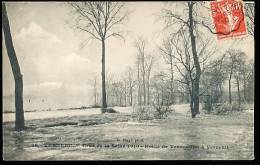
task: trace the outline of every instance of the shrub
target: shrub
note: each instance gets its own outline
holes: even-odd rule
[[[102,113],[117,113],[117,111],[116,111],[112,108],[101,108]]]
[[[224,114],[230,111],[232,111],[232,104],[226,103],[222,103],[224,104],[218,104],[214,105],[213,112],[216,114]]]
[[[82,106],[78,109],[87,109],[89,107],[86,106]]]
[[[173,110],[168,106],[163,106],[157,107],[153,105],[154,106],[136,106],[135,105],[134,110],[132,115],[134,119],[135,118],[140,121],[141,120],[147,120],[158,119],[162,119],[168,116]]]
[[[161,119],[167,117],[172,110],[171,110],[170,106],[159,106],[153,105],[153,106],[156,111],[154,115],[155,118],[157,119]]]
[[[242,103],[239,107],[239,104],[235,102],[233,103],[232,104],[232,111],[240,111],[244,109]]]
[[[150,120],[154,119],[154,115],[153,112],[154,114],[153,110],[154,111],[152,107],[150,106],[135,106],[134,109],[133,113],[133,117],[137,119],[138,120]]]
[[[235,103],[229,104],[231,103],[219,103],[214,105],[213,108],[213,112],[216,114],[226,114],[232,112],[241,111],[243,109],[241,104],[241,106],[238,105],[240,104],[233,102]]]
[[[91,108],[101,108],[101,106],[99,105],[95,105],[91,106]]]

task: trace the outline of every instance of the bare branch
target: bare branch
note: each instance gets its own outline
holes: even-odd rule
[[[165,16],[163,17],[168,18],[173,18],[178,20],[187,25],[188,23],[188,21],[186,21],[178,15],[173,13],[172,12],[171,10],[163,9],[162,12],[165,13]]]
[[[115,27],[115,26],[120,24],[127,18],[128,14],[128,12],[121,13],[124,7],[124,3],[114,2],[69,2],[68,4],[71,6],[74,12],[77,17],[76,20],[77,28],[90,34],[92,37],[101,41],[111,37],[116,36],[120,37],[124,39],[120,31],[115,32],[115,28],[113,33],[111,30]]]
[[[89,30],[81,28],[82,27],[77,26],[76,28],[86,32],[96,39],[101,41],[101,39],[95,35],[95,33],[89,31]]]
[[[117,32],[109,34],[108,34],[106,38],[104,39],[108,39],[108,38],[113,36],[113,37],[117,36],[121,38],[121,40],[122,38],[125,43],[125,37],[124,39],[123,35],[120,34],[120,32],[115,33]]]

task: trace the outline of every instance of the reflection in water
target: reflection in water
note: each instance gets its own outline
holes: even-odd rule
[[[14,134],[14,138],[15,152],[23,152],[24,150],[24,133],[22,132],[16,132],[18,133]]]

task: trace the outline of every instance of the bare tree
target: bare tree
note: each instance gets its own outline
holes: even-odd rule
[[[150,78],[152,69],[154,62],[154,57],[153,55],[149,55],[145,61],[146,62],[145,65],[146,78],[146,82],[147,86],[146,84],[147,90],[147,104],[150,105]]]
[[[195,27],[196,29],[196,21],[194,17],[196,14],[194,8],[196,2],[185,2],[186,9],[184,10],[183,11],[184,14],[187,14],[187,17],[185,18],[175,13],[168,9],[164,9],[163,11],[164,17],[165,18],[167,19],[167,23],[173,24],[178,23],[178,26],[179,28],[175,34],[177,34],[184,29],[187,29],[188,31],[191,45],[192,55],[194,63],[195,69],[196,70],[195,73],[196,74],[194,84],[193,98],[192,98],[194,101],[194,109],[192,112],[192,118],[194,118],[199,112],[199,87],[201,72],[201,67],[199,62],[196,44]],[[187,10],[188,12],[185,11]]]
[[[130,67],[128,67],[126,71],[126,78],[128,85],[129,92],[127,93],[129,93],[128,100],[130,106],[132,106],[133,100],[133,96],[134,80],[133,69]]]
[[[192,52],[194,63],[196,70],[196,75],[194,83],[194,98],[193,96],[194,102],[194,112],[193,117],[195,117],[199,112],[199,86],[201,73],[201,69],[198,57],[196,45],[196,41],[194,33],[194,23],[193,12],[194,8],[193,7],[195,3],[193,2],[188,2],[189,13],[189,17],[187,25],[189,29],[190,39],[191,44]]]
[[[173,61],[174,57],[173,46],[171,39],[172,41],[172,37],[168,37],[167,39],[163,40],[163,45],[160,47],[159,48],[160,51],[163,56],[166,63],[166,64],[170,65],[170,86],[171,92],[170,99],[171,103],[174,103],[174,94],[173,96],[174,90],[174,85],[173,87],[174,81],[174,59]]]
[[[137,72],[137,81],[136,79],[137,85],[137,104],[140,105],[141,105],[142,100],[141,91],[141,74],[140,76],[141,72],[140,61],[139,56],[137,56],[136,64]]]
[[[196,99],[194,99],[196,96],[196,91],[197,91],[196,87],[197,75],[195,63],[193,59],[192,52],[192,45],[190,41],[189,40],[189,35],[184,30],[180,30],[179,33],[172,38],[171,43],[173,45],[174,51],[174,60],[173,64],[179,73],[181,77],[175,81],[185,85],[182,91],[185,91],[186,94],[189,94],[190,99],[189,99],[192,117],[196,117],[194,116],[200,112],[195,112]],[[208,37],[200,38],[197,39],[197,43],[198,61],[201,66],[200,74],[203,74],[208,68],[208,61],[213,54],[215,53],[215,49],[213,48],[214,44],[210,45],[211,41]],[[198,94],[198,98],[199,97],[206,91],[204,90]]]
[[[211,62],[209,65],[210,66],[205,72],[202,76],[202,85],[205,90],[206,90],[205,94],[211,97],[212,104],[213,103],[222,102],[223,88],[223,84],[226,79],[226,70],[223,63],[225,56],[226,55],[224,55],[219,58]]]
[[[115,105],[115,101],[116,97],[115,96],[115,92],[113,84],[114,84],[116,80],[115,79],[115,75],[112,73],[108,71],[110,70],[106,70],[106,83],[107,87],[106,85],[107,95],[106,94],[107,98],[107,103],[109,106],[113,106]]]
[[[108,73],[110,74],[106,74],[107,76],[107,96],[110,99],[107,99],[109,107],[110,106],[126,106],[127,104],[128,84],[128,80],[127,80],[125,75],[117,75],[118,77],[116,78],[114,74]]]
[[[98,87],[97,80],[97,76],[94,76],[93,83],[93,94],[94,100],[93,98],[94,102],[94,106],[97,106],[98,104],[98,96],[97,85]]]
[[[228,84],[229,82],[229,103],[231,104],[232,103],[232,99],[231,86],[231,82],[234,68],[235,62],[235,58],[232,57],[235,57],[231,54],[230,55],[230,62],[228,63],[229,73]],[[229,53],[233,53],[230,51],[229,51]]]
[[[231,84],[232,79],[237,69],[238,68],[239,68],[241,64],[241,60],[245,57],[242,56],[245,56],[244,52],[242,52],[239,50],[229,49],[226,53],[227,58],[226,59],[226,67],[229,72],[228,71],[228,76],[229,92],[229,101],[230,105],[232,103],[232,99]],[[238,77],[236,77],[237,81],[238,89],[239,91],[239,82]],[[240,98],[240,95],[239,96]]]
[[[127,77],[124,73],[121,77],[123,78],[121,78],[122,88],[122,94],[124,99],[124,103],[123,101],[122,106],[127,106],[127,102],[128,90],[128,82]]]
[[[247,101],[253,103],[254,101],[254,97],[255,87],[254,89],[255,83],[255,74],[254,65],[255,65],[253,60],[251,60],[248,65],[251,66],[247,69],[249,70],[249,74],[247,76],[247,83],[246,87],[247,93],[246,91],[247,95]]]
[[[252,101],[252,94],[254,90],[254,64],[252,60],[247,63],[243,64],[241,67],[240,73],[243,84],[243,95],[244,101],[248,102]]]
[[[244,66],[246,62],[246,57],[245,53],[241,52],[240,51],[237,57],[235,71],[234,76],[236,81],[238,98],[238,103],[240,109],[241,106],[241,90],[240,83],[242,78]]]
[[[143,99],[143,105],[149,105],[150,101],[150,78],[152,69],[154,62],[154,55],[148,53],[147,48],[147,41],[141,37],[139,37],[135,42],[134,44],[137,49],[137,64],[138,74],[137,74],[139,94],[138,94],[140,97],[141,93],[142,93]],[[140,91],[142,90],[142,92]]]
[[[161,119],[162,118],[166,117],[167,115],[171,110],[170,105],[171,105],[170,101],[171,93],[170,88],[168,88],[167,81],[167,77],[165,73],[161,72],[152,77],[151,85],[152,87],[152,105],[156,111],[157,112],[156,117]]]
[[[143,97],[143,104],[146,105],[146,85],[145,68],[145,54],[146,42],[143,38],[139,37],[135,42],[135,46],[136,46],[138,52],[137,53],[137,60],[138,76],[138,80],[139,84],[138,89],[139,87],[138,93],[139,91],[139,97],[141,97],[141,85],[142,83]],[[141,101],[140,99],[139,101]]]
[[[120,2],[94,2],[88,1],[90,2],[69,2],[69,4],[72,8],[76,16],[76,27],[82,31],[87,33],[94,39],[101,41],[102,45],[102,74],[101,72],[102,78],[102,109],[105,109],[107,106],[106,96],[105,65],[105,41],[109,38],[115,36],[124,37],[120,34],[123,32],[117,30],[117,26],[121,24],[127,18],[128,12],[124,11],[125,4]]]
[[[123,105],[125,98],[125,94],[124,90],[125,92],[124,86],[124,82],[120,80],[116,82],[115,85],[117,93],[118,101],[119,101],[117,105],[119,106],[123,106]]]
[[[2,5],[2,19],[3,21],[2,26],[4,34],[5,43],[7,51],[7,52],[11,66],[15,82],[15,107],[16,111],[15,118],[15,130],[17,131],[21,131],[25,129],[24,120],[23,101],[23,76],[22,76],[19,64],[14,47],[12,39],[12,37],[9,23],[8,14],[7,16],[6,6],[4,2]]]
[[[247,102],[252,102],[254,101],[254,97],[255,87],[254,89],[255,81],[255,67],[254,67],[255,65],[253,60],[250,60],[248,64],[246,65],[248,66],[247,69],[247,73],[245,77],[247,79],[245,80],[246,84],[244,90],[246,90],[246,92],[245,93]]]
[[[190,98],[189,101],[190,101],[190,105],[192,117],[196,117],[194,115],[194,90],[195,72],[195,68],[194,63],[191,58],[191,54],[189,50],[191,46],[190,45],[188,41],[187,36],[186,37],[182,31],[181,36],[181,37],[176,38],[171,42],[174,46],[174,47],[176,54],[174,57],[174,65],[181,77],[182,78],[177,79],[176,81],[185,85],[184,91],[188,93]]]

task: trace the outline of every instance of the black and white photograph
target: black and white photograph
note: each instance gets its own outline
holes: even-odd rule
[[[2,2],[2,119],[3,157],[4,161],[75,160],[255,160],[254,145],[255,46],[254,33],[255,3],[250,1],[234,0],[213,0],[209,1],[68,1],[59,2],[43,1],[39,2],[25,1]]]

